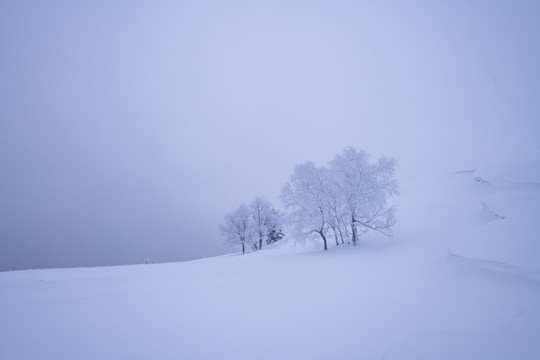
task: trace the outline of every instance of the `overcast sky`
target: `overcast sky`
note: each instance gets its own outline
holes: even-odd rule
[[[172,261],[222,254],[218,225],[227,212],[261,194],[277,204],[279,192],[295,164],[310,160],[322,165],[349,144],[377,156],[384,154],[398,159],[400,180],[412,179],[429,174],[474,168],[479,162],[538,156],[540,143],[540,3],[535,1],[128,1],[1,1],[0,5],[0,270],[13,269]]]

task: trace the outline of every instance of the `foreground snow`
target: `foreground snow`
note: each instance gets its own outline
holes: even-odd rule
[[[538,244],[540,204],[540,178],[538,162],[510,171],[476,170],[429,178],[403,185],[399,202],[398,225],[393,239],[369,238],[356,247],[340,246],[323,253],[318,246],[295,247],[288,242],[274,249],[246,255],[231,255],[182,263],[79,269],[25,271],[0,273],[0,359],[9,359],[297,359],[540,359],[540,248]]]

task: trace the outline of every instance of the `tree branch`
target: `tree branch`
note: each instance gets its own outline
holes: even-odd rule
[[[388,229],[392,226],[390,225],[389,225],[382,227],[372,226],[367,223],[364,223],[358,220],[353,221],[359,224],[368,228],[376,231],[386,236],[390,237],[393,235],[380,230],[383,229]]]

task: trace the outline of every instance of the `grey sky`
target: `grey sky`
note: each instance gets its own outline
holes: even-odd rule
[[[374,155],[384,154],[398,158],[400,179],[411,179],[427,173],[474,168],[478,162],[539,156],[540,135],[540,3],[536,1],[376,1],[251,1],[147,1],[5,1],[0,6],[0,270],[21,268],[94,265],[182,260],[222,253],[217,227],[225,213],[261,194],[277,203],[279,191],[295,164],[309,159],[323,164],[348,145],[362,148]]]

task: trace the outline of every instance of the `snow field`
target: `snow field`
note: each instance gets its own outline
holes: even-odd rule
[[[398,221],[393,239],[368,236],[357,246],[334,246],[324,253],[321,244],[296,246],[290,241],[268,250],[244,255],[236,254],[181,263],[74,269],[22,271],[0,273],[0,359],[312,359],[540,359],[540,255],[538,243],[540,204],[539,178],[533,174],[538,164],[523,169],[528,178],[526,183],[508,173],[477,170],[427,178],[402,185],[402,196],[397,199]]]

